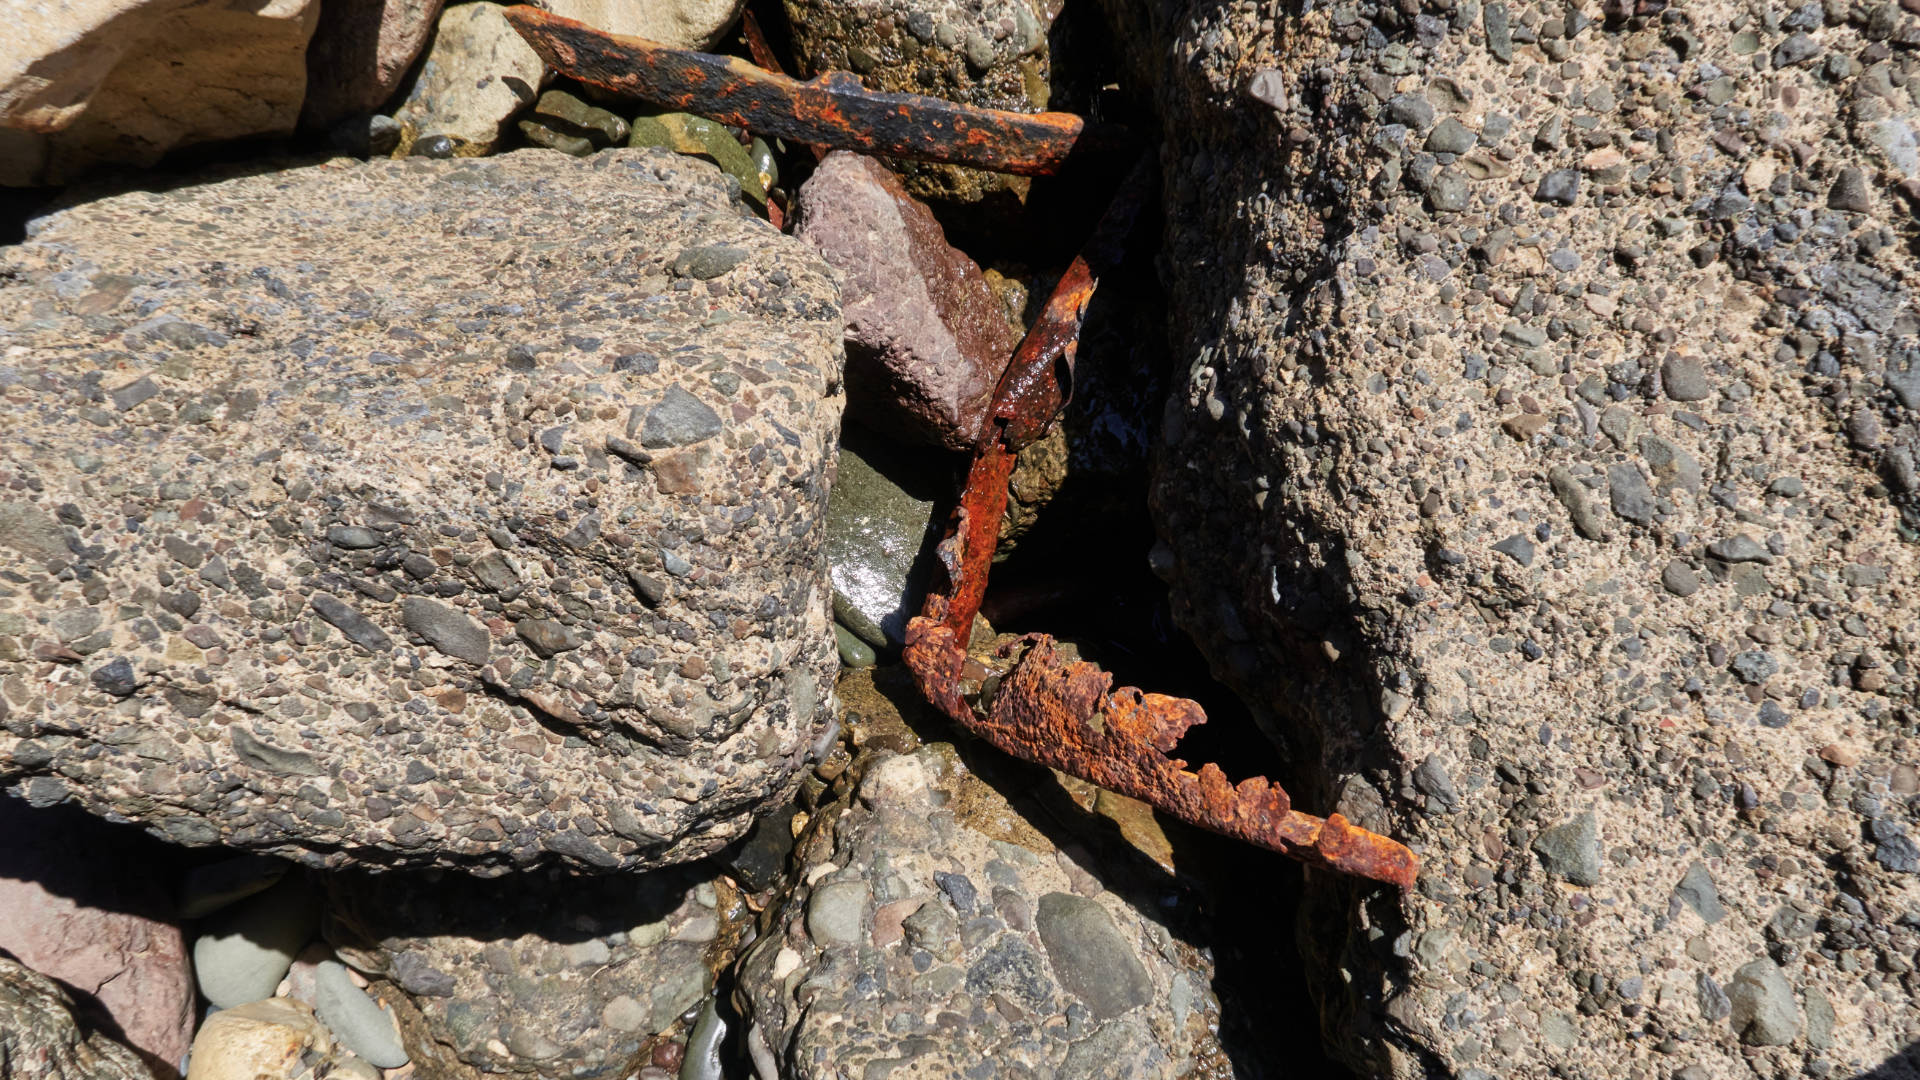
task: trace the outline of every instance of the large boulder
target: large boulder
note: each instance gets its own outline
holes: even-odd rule
[[[248,0],[226,4],[203,4],[180,0],[76,0],[67,3],[25,5],[9,12],[8,32],[0,41],[0,185],[60,184],[96,166],[149,166],[171,149],[206,142],[291,133],[307,86],[306,51],[321,12],[318,0]]]
[[[503,869],[557,861],[601,871],[667,864],[709,853],[744,832],[759,806],[790,791],[828,714],[835,657],[820,536],[840,409],[840,320],[830,273],[807,249],[746,214],[712,167],[656,151],[620,151],[585,161],[533,150],[482,163],[337,163],[92,202],[39,219],[0,272],[0,389],[11,422],[0,466],[0,778],[36,805],[73,799],[97,813],[135,819],[180,844],[225,844],[331,867],[357,863]]]
[[[1913,1044],[1920,887],[1916,854],[1916,551],[1914,231],[1892,125],[1913,112],[1915,17],[1892,5],[1466,3],[1431,9],[1343,0],[1298,18],[1273,5],[1177,3],[1125,9],[1161,82],[1176,348],[1186,377],[1167,406],[1154,500],[1179,617],[1293,753],[1296,802],[1400,837],[1425,853],[1418,889],[1395,897],[1314,875],[1302,938],[1336,1052],[1369,1076],[1856,1075]]]

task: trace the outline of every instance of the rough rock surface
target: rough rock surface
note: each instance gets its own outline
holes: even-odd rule
[[[1048,32],[1061,5],[1040,0],[888,0],[874,5],[841,0],[785,0],[798,64],[809,77],[831,71],[853,71],[869,89],[927,95],[984,107],[1032,113],[1047,109],[1050,97]],[[896,164],[906,185],[916,196],[969,203],[1009,193],[1024,198],[1028,180],[945,165],[901,161]]]
[[[1314,876],[1304,939],[1335,1050],[1367,1075],[1689,1077],[1864,1074],[1920,1041],[1913,959],[1920,937],[1920,860],[1915,860],[1916,647],[1914,231],[1897,151],[1913,107],[1916,16],[1891,4],[1465,4],[1424,10],[1342,1],[1295,19],[1272,6],[1198,3],[1120,10],[1160,72],[1169,234],[1176,344],[1187,378],[1168,405],[1155,500],[1180,617],[1250,702],[1283,702],[1273,727],[1294,754],[1296,803],[1399,836],[1426,854],[1420,887],[1401,898]]]
[[[426,45],[441,12],[443,0],[325,0],[307,52],[307,85],[299,120],[305,129],[322,131],[351,116],[378,112],[394,94],[406,73]]]
[[[876,737],[847,773],[849,794],[818,809],[798,847],[799,880],[778,907],[770,931],[744,954],[738,969],[748,1052],[794,1078],[887,1074],[938,1077],[1156,1077],[1228,1075],[1213,1035],[1220,1016],[1204,954],[1097,879],[961,763],[951,744],[933,743],[901,754],[914,740],[903,732]]]
[[[0,1073],[21,1080],[152,1080],[154,1075],[135,1051],[75,1019],[72,997],[54,981],[0,951]]]
[[[397,152],[404,156],[418,141],[442,137],[449,141],[450,156],[482,156],[492,153],[501,141],[513,116],[535,101],[548,76],[542,60],[504,18],[502,6],[484,1],[456,5],[441,12],[425,61],[395,116],[407,134]]]
[[[799,191],[793,234],[812,244],[841,275],[846,328],[848,416],[896,438],[970,452],[977,440],[991,394],[1020,339],[976,264],[946,241],[944,231],[927,206],[912,197],[884,164],[862,155],[836,151],[826,157]]]
[[[642,37],[660,43],[684,48],[705,49],[717,43],[745,6],[745,0],[649,0],[640,4],[629,0],[548,0],[547,9],[560,16],[580,21],[611,34]]]
[[[435,881],[408,874],[334,875],[326,934],[346,961],[380,977],[374,991],[395,1006],[408,1052],[418,1069],[442,1077],[624,1077],[650,1062],[660,1036],[709,994],[715,970],[730,959],[749,914],[730,884],[696,868],[672,868],[641,875],[576,880],[555,872],[511,876],[489,881],[438,875]]]
[[[93,1026],[111,1023],[120,1039],[169,1067],[178,1063],[191,1043],[195,1010],[194,987],[181,930],[170,921],[173,906],[160,845],[125,826],[115,827],[71,808],[35,810],[14,798],[0,799],[0,950],[80,993],[86,1006],[104,1012],[83,1017]]]
[[[660,152],[613,150],[590,162],[534,150],[483,163],[339,163],[94,202],[40,219],[0,273],[0,403],[11,422],[0,465],[0,776],[37,806],[74,798],[94,812],[134,818],[180,844],[220,843],[335,867],[356,862],[500,869],[558,860],[603,871],[693,859],[739,836],[763,801],[784,796],[825,724],[835,660],[819,528],[839,415],[839,315],[828,270],[809,250],[745,214],[710,166]]]
[[[201,4],[178,0],[73,0],[10,6],[6,35],[0,39],[0,185],[60,184],[95,166],[150,166],[170,149],[213,141],[292,132],[306,86],[305,54],[322,6],[314,0],[247,0],[230,4]]]

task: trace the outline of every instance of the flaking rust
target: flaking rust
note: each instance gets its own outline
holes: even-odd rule
[[[930,97],[866,90],[851,72],[830,72],[804,83],[737,58],[669,47],[639,38],[613,35],[523,4],[506,9],[507,19],[549,67],[587,85],[792,141],[866,153],[962,165],[1022,175],[1049,175],[1059,171],[1074,154],[1126,145],[1126,134],[1065,113],[1026,114],[973,107]]]
[[[1119,262],[1123,242],[1153,185],[1149,162],[1143,161],[1129,176],[1083,253],[1062,277],[1039,320],[1023,340],[999,384],[977,445],[964,492],[939,553],[947,578],[945,590],[931,590],[922,613],[907,628],[904,659],[929,702],[1001,750],[1151,804],[1183,821],[1339,871],[1411,889],[1418,861],[1406,846],[1354,826],[1337,813],[1322,819],[1293,810],[1285,790],[1258,776],[1233,785],[1217,766],[1207,763],[1196,773],[1170,754],[1185,731],[1207,719],[1198,703],[1127,687],[1111,690],[1112,676],[1090,663],[1065,657],[1047,634],[1029,634],[1001,650],[1000,659],[1012,661],[994,686],[969,682],[966,644],[984,593],[1016,453],[1047,430],[1069,398],[1080,324],[1100,276]]]

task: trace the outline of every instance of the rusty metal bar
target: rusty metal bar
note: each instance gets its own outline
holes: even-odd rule
[[[937,98],[866,90],[850,72],[829,72],[807,83],[764,70],[742,59],[668,47],[639,38],[611,35],[527,5],[506,8],[507,19],[550,67],[585,84],[781,138],[865,153],[940,162],[1024,175],[1053,175],[1076,153],[1125,147],[1128,141],[1122,129],[1088,124],[1078,116],[1062,113],[1023,114],[967,106]]]
[[[1111,691],[1112,676],[1090,663],[1063,658],[1048,635],[1030,634],[1000,652],[1011,664],[991,693],[982,685],[978,709],[967,700],[962,684],[972,623],[984,595],[1016,453],[1044,433],[1069,398],[1080,322],[1101,275],[1119,262],[1123,242],[1152,186],[1151,162],[1143,161],[1122,187],[1081,257],[1074,261],[1003,375],[979,438],[962,499],[938,552],[947,575],[946,589],[929,592],[922,614],[908,623],[904,658],[922,692],[935,706],[1006,753],[1070,773],[1102,787],[1147,802],[1183,821],[1343,872],[1411,889],[1419,863],[1407,847],[1356,827],[1336,813],[1325,820],[1293,810],[1285,790],[1258,776],[1235,785],[1212,763],[1190,773],[1184,761],[1167,756],[1188,729],[1207,720],[1198,703],[1125,687]]]
[[[744,8],[741,13],[741,31],[755,64],[767,71],[778,74],[785,74],[785,68],[774,51],[751,8]]]

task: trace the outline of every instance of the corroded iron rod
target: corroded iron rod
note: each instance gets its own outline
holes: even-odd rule
[[[1065,658],[1048,635],[1031,634],[1001,649],[1000,658],[1011,661],[995,692],[976,709],[962,690],[968,637],[984,594],[1016,452],[1045,433],[1068,399],[1081,319],[1101,275],[1119,262],[1123,242],[1153,185],[1148,161],[1126,180],[1086,249],[1064,275],[997,386],[960,501],[939,554],[947,575],[946,589],[930,591],[922,614],[909,622],[904,658],[924,696],[947,715],[1006,753],[1067,772],[1102,787],[1146,802],[1184,821],[1338,871],[1410,888],[1417,874],[1417,858],[1402,844],[1351,825],[1338,813],[1322,819],[1293,810],[1285,790],[1258,776],[1234,785],[1213,763],[1191,773],[1183,760],[1168,756],[1186,730],[1207,720],[1197,702],[1128,688],[1111,689],[1112,676],[1091,663]]]
[[[955,164],[1024,175],[1053,175],[1075,153],[1126,146],[1127,138],[1121,129],[1087,124],[1080,116],[1063,113],[1027,114],[971,107],[936,98],[866,90],[852,73],[831,72],[805,82],[767,71],[741,59],[669,47],[638,38],[606,34],[581,23],[525,5],[507,8],[505,16],[550,67],[576,80],[598,88],[785,139],[866,153]]]

